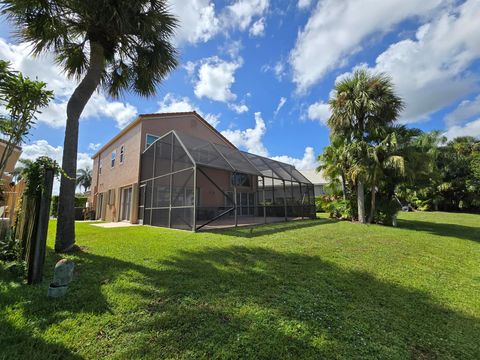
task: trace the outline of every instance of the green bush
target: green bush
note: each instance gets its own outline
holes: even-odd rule
[[[376,213],[374,220],[375,223],[386,225],[392,225],[394,220],[401,209],[400,204],[394,199],[388,200],[390,201],[384,200],[377,202]]]
[[[50,212],[52,217],[57,217],[59,196],[58,195],[54,195],[53,197],[52,195],[51,210]],[[75,205],[73,206],[78,207],[85,208],[88,198],[85,196],[80,196],[76,195],[75,198]]]
[[[10,228],[0,237],[0,260],[5,261],[15,261],[19,258],[20,250],[20,242],[15,239],[13,230]]]
[[[343,219],[351,219],[352,217],[352,210],[351,206],[350,201],[341,199],[337,199],[329,202],[325,204],[325,210],[330,214],[328,215],[332,218]]]

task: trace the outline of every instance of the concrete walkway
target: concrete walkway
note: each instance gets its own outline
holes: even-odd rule
[[[110,222],[106,223],[100,223],[92,224],[90,225],[104,228],[118,228],[123,227],[140,226],[140,224],[132,224],[128,222]]]

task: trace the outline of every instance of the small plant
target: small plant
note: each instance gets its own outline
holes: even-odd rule
[[[15,239],[14,232],[12,228],[8,228],[4,235],[0,240],[0,260],[5,261],[15,261],[19,259],[20,255],[20,242]]]

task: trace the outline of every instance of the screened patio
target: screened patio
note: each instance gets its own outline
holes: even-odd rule
[[[315,207],[313,185],[293,166],[188,135],[177,131],[171,131],[153,142],[142,154],[141,163],[139,209],[139,220],[142,224],[195,231],[206,229],[258,224],[315,217]]]

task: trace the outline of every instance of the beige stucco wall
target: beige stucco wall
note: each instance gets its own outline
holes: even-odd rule
[[[230,147],[233,146],[221,136],[217,132],[206,125],[196,116],[193,114],[180,114],[182,115],[160,116],[149,116],[143,119],[142,124],[142,138],[141,143],[142,149],[145,149],[146,135],[149,134],[160,136],[172,130],[176,130],[187,134],[193,136]]]
[[[96,201],[95,195],[99,193],[104,193],[104,199],[107,204],[102,212],[102,219],[106,221],[120,221],[121,188],[134,186],[134,192],[138,182],[140,157],[141,131],[141,123],[139,123],[110,145],[100,153],[94,160],[92,175],[92,196],[91,200],[95,207]],[[108,190],[115,190],[115,197],[113,205],[108,204]],[[125,155],[122,163],[120,163],[120,146],[124,146]],[[116,151],[115,167],[111,167],[112,151]],[[133,215],[132,223],[136,221],[136,211],[130,213]],[[102,168],[101,174],[99,171],[99,166],[101,162]]]

